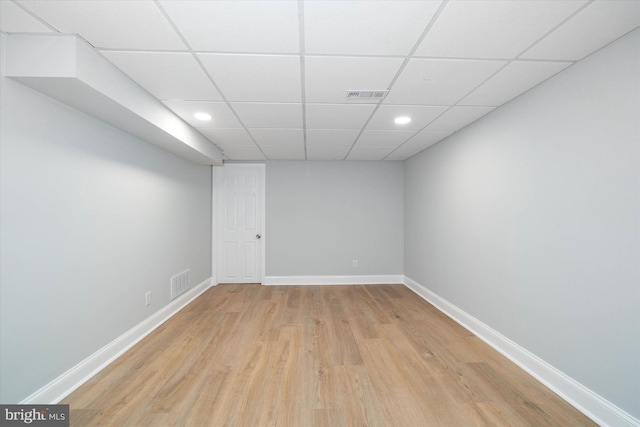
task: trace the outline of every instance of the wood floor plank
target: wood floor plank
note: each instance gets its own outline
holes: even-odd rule
[[[429,425],[438,426],[589,426],[596,425],[525,372],[402,285],[338,286],[292,286],[220,285],[210,289],[64,400],[71,408],[71,426],[194,426],[198,427],[239,426],[330,427],[341,426],[400,427]]]

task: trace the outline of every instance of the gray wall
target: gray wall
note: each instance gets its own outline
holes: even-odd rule
[[[200,283],[211,276],[210,248],[211,236],[211,168],[186,162],[8,79],[0,81],[1,105],[0,128],[0,346],[2,353],[0,364],[0,402],[19,402],[164,306],[169,302],[169,277],[190,267],[192,284]],[[152,290],[152,305],[144,307],[144,293]]]
[[[640,156],[640,29],[607,47],[449,138],[406,162],[405,274],[506,336],[636,417],[640,414]]]
[[[403,269],[403,228],[404,168],[401,162],[348,162],[326,161],[309,162],[295,161],[267,162],[266,174],[266,276],[328,275],[360,275],[401,274]],[[358,259],[358,268],[352,268],[352,259]]]

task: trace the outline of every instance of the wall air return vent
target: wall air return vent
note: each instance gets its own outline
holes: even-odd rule
[[[363,101],[378,101],[383,99],[388,94],[389,90],[347,90],[346,100]]]

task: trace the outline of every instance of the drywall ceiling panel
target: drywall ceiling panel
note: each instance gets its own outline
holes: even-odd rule
[[[35,33],[50,33],[54,31],[12,2],[8,1],[0,1],[0,31],[8,33],[14,32]]]
[[[303,146],[304,138],[302,129],[251,129],[250,127],[249,131],[256,141],[260,146],[267,145],[273,146],[276,145],[298,145]]]
[[[264,102],[285,103],[290,102],[301,103],[301,87],[300,60],[298,56],[264,55],[200,54],[199,57],[206,69],[228,101]]]
[[[294,1],[160,1],[161,5],[181,32],[193,49],[197,51],[260,53],[299,53],[298,24],[298,3]]]
[[[224,154],[227,159],[232,160],[240,161],[247,160],[265,160],[266,158],[255,144],[251,145],[219,145]]]
[[[426,131],[422,131],[398,148],[387,157],[386,160],[404,160],[412,156],[442,140],[451,134],[450,132]]]
[[[477,106],[454,106],[430,124],[423,130],[436,131],[453,132],[476,120],[495,109],[495,107]]]
[[[453,105],[508,62],[503,61],[473,60],[411,59],[400,75],[384,102],[390,104]]]
[[[337,146],[315,145],[308,145],[307,148],[307,160],[343,160],[348,152],[350,147],[348,146]]]
[[[190,125],[203,128],[207,127],[220,128],[241,128],[243,127],[227,104],[223,102],[184,101],[177,101],[163,101],[167,106]],[[195,118],[195,113],[205,113],[211,115],[211,120],[205,121]]]
[[[311,1],[304,4],[304,21],[306,54],[347,54],[370,55],[405,55],[409,53],[436,12],[441,1]]]
[[[384,158],[393,150],[393,147],[385,146],[361,146],[357,144],[351,151],[345,160],[376,161],[382,160]]]
[[[410,138],[416,131],[399,131],[377,130],[364,130],[362,133],[356,145],[367,146],[387,146],[395,148]]]
[[[230,103],[246,127],[251,128],[302,128],[302,104],[288,103]]]
[[[310,56],[305,58],[305,78],[306,102],[329,103],[346,103],[355,104],[355,102],[346,100],[346,91],[351,90],[386,90],[403,62],[402,58],[380,57],[326,57]]]
[[[197,130],[210,140],[220,146],[225,145],[225,146],[236,145],[255,145],[254,141],[245,129],[209,128],[197,128]]]
[[[305,151],[303,145],[266,145],[261,147],[266,156],[270,159],[289,160],[305,160]]]
[[[350,130],[348,129],[306,129],[306,139],[307,147],[314,146],[347,146],[348,149],[355,141],[360,132],[359,130],[355,129]]]
[[[361,129],[374,111],[376,105],[369,105],[355,104],[351,105],[343,104],[306,104],[306,125],[308,129]]]
[[[568,67],[572,63],[566,62],[538,62],[514,61],[501,70],[499,72],[461,101],[459,105],[472,105],[495,106],[501,105]]]
[[[177,34],[154,3],[150,1],[130,0],[93,0],[89,1],[69,0],[46,0],[32,1],[21,1],[19,3],[39,16],[62,33],[78,33],[96,48],[164,50],[182,50],[186,48]]]
[[[637,27],[640,26],[640,1],[635,0],[623,1],[600,0],[592,3],[570,20],[523,54],[521,58],[572,60],[579,60]]]
[[[199,66],[190,53],[131,52],[119,51],[102,51],[103,55],[154,96],[161,100],[210,100],[214,101],[222,99],[219,93]]]
[[[445,111],[448,107],[440,106],[427,106],[405,105],[381,105],[375,113],[367,126],[367,130],[419,130],[428,124]],[[400,125],[395,123],[394,119],[398,117],[408,117],[412,119],[409,123]]]
[[[473,1],[450,1],[416,51],[416,56],[474,58],[514,58],[586,3],[586,0],[529,0],[507,1]]]

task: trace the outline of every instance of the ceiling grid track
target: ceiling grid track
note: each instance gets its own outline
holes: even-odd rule
[[[417,40],[394,76],[386,89],[390,91],[402,72],[409,62],[413,55],[435,23],[439,16],[445,8],[449,1],[450,0],[444,0],[439,7]],[[343,160],[347,159],[358,142],[362,134],[377,111],[382,103],[382,101],[376,104],[374,109],[369,117],[361,129],[355,140],[349,149]]]
[[[269,159],[248,129],[240,117],[227,99],[222,90],[218,86],[206,68],[202,63],[199,57],[192,48],[192,47],[159,2],[159,0],[153,0],[156,6],[184,44],[190,54],[194,59],[203,73],[218,92],[224,102],[231,111],[232,113],[241,124],[253,142],[259,150],[266,160],[270,160]],[[217,141],[213,141],[215,145]]]
[[[466,93],[455,102],[420,129],[409,138],[398,146],[381,160],[385,160],[409,141],[418,134],[423,131],[434,122],[460,103],[464,99],[493,78],[516,60],[520,61],[519,57],[525,53],[538,43],[575,16],[596,0],[590,0],[567,17],[548,31],[520,52],[513,58],[509,59],[505,59],[506,63]],[[543,62],[538,60],[528,60],[531,62]],[[555,61],[554,62],[565,63],[568,61]],[[458,128],[454,133],[459,132]],[[471,59],[469,58],[459,58],[462,59]],[[551,62],[545,60],[544,62]]]
[[[268,0],[245,2],[232,0],[190,1],[151,0],[136,2],[46,0],[42,1],[0,0],[0,32],[23,35],[26,43],[35,43],[38,35],[76,35],[116,67],[169,110],[214,145],[224,148],[225,159],[236,161],[294,160],[405,160],[452,135],[482,117],[627,34],[640,28],[640,1],[583,0],[458,2],[453,0],[413,1],[358,1]],[[344,99],[347,91],[388,91],[385,99]],[[394,122],[405,115],[409,121]]]

